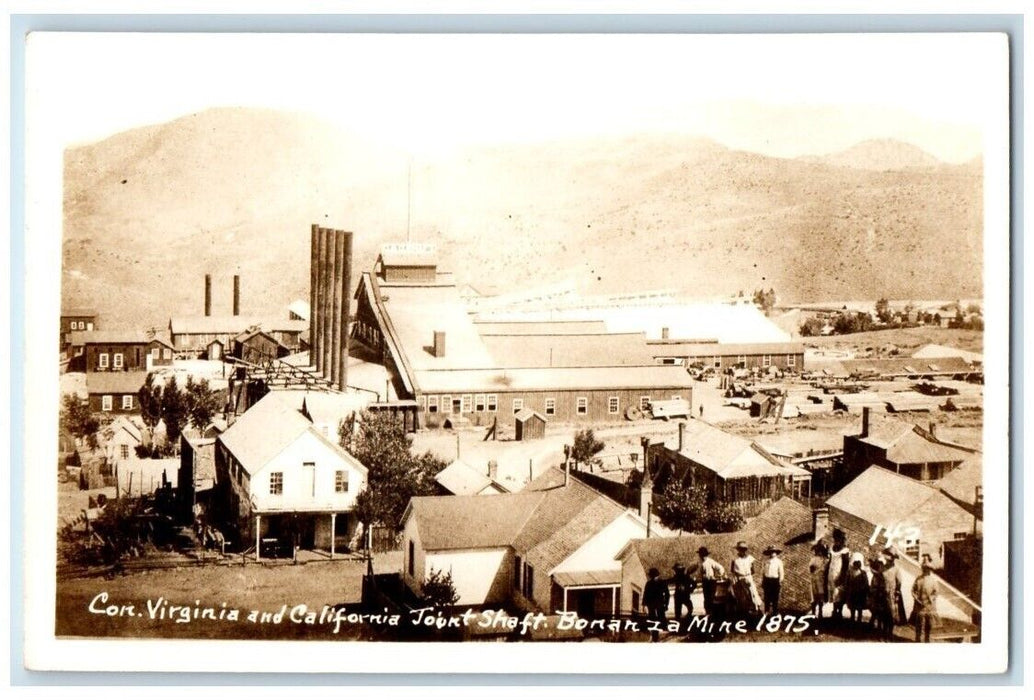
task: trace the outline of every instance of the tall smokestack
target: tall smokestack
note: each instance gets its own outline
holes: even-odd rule
[[[321,258],[323,263],[322,284],[322,304],[321,363],[321,371],[324,377],[328,377],[331,371],[332,347],[332,313],[333,301],[332,296],[334,244],[333,231],[329,229],[321,229],[324,241]]]
[[[330,379],[332,386],[337,387],[339,382],[341,339],[341,323],[342,319],[341,308],[341,282],[343,262],[343,236],[341,231],[331,230],[332,242],[331,278],[330,301],[331,334]]]
[[[870,407],[864,405],[862,412],[862,428],[861,432],[860,437],[864,438],[868,437],[869,433],[870,415]]]
[[[326,230],[320,227],[317,231],[317,298],[315,307],[309,311],[316,317],[316,334],[311,340],[315,358],[314,363],[317,373],[323,373],[325,369],[324,360],[324,332],[326,328],[325,309],[326,285],[326,257],[327,243]]]
[[[318,224],[312,224],[310,242],[310,266],[309,325],[309,364],[315,366],[317,328],[316,317],[318,290]]]
[[[339,358],[338,389],[344,392],[347,388],[347,374],[350,340],[350,313],[351,291],[352,243],[353,234],[349,232],[342,232],[343,247],[342,260],[341,295],[341,350]]]
[[[240,275],[233,275],[233,316],[240,316]]]
[[[211,316],[212,288],[211,275],[206,273],[205,278],[204,301],[204,312],[205,316]]]
[[[684,440],[685,422],[680,421],[678,425],[678,450],[681,454],[684,448]]]

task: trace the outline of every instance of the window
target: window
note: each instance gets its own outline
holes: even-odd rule
[[[109,364],[109,355],[106,353],[100,353],[98,357],[98,367],[104,369],[108,368]]]
[[[487,412],[495,412],[497,409],[497,395],[487,395]]]
[[[113,407],[113,397],[110,395],[103,395],[102,398],[102,411],[111,411]]]
[[[470,413],[472,409],[472,395],[463,395],[461,403],[461,413]]]
[[[545,414],[549,416],[555,415],[556,409],[556,402],[555,398],[546,398],[544,406]]]
[[[415,547],[413,541],[409,539],[407,548],[408,558],[408,573],[410,577],[415,577]]]
[[[422,395],[417,397],[418,403],[418,408],[419,412],[425,412],[427,409],[427,397]]]
[[[650,400],[650,396],[641,396],[639,403],[640,410],[644,411],[649,410]]]
[[[113,356],[113,369],[122,369],[124,365],[124,358],[122,353],[115,353]]]
[[[719,356],[714,356],[713,359],[713,366],[716,368],[721,368],[722,366],[722,358]]]
[[[747,363],[746,355],[739,355],[737,358],[737,365],[741,368],[745,368]]]
[[[587,414],[588,399],[585,397],[578,397],[576,400],[576,414],[583,415]]]
[[[129,445],[123,444],[118,447],[120,447],[120,455],[121,459],[128,459],[129,455]]]
[[[438,396],[427,396],[427,413],[438,413]]]
[[[534,576],[534,568],[526,563],[524,565],[522,588],[522,592],[525,597],[530,600],[533,600]]]
[[[967,539],[969,532],[957,532],[953,534],[953,540],[963,540]]]
[[[441,408],[442,412],[448,413],[451,411],[452,401],[451,396],[445,395],[441,397]]]
[[[271,495],[282,495],[283,491],[283,472],[278,471],[270,473],[270,489],[269,491]]]
[[[158,360],[160,355],[160,349],[156,346],[151,349],[151,355],[153,360]]]
[[[795,367],[796,363],[796,357],[792,354],[788,354],[786,360],[788,367]]]
[[[122,410],[133,410],[133,395],[123,395],[122,400]]]
[[[522,410],[524,406],[524,401],[520,398],[516,398],[512,400],[513,413],[515,414]]]
[[[763,367],[767,367],[771,365],[771,356],[769,355],[764,355],[763,358]]]
[[[608,398],[608,414],[617,414],[619,411],[619,397],[613,396]]]
[[[661,358],[661,364],[664,365],[675,365],[676,363],[676,359],[674,358]]]
[[[483,412],[485,409],[485,395],[479,395],[475,395],[474,400],[475,408],[475,412]]]
[[[516,590],[521,590],[522,560],[520,556],[515,556],[513,574],[513,588]]]
[[[452,413],[457,414],[461,413],[462,409],[462,400],[460,396],[452,398]]]
[[[347,493],[349,489],[348,471],[344,470],[337,470],[335,473],[335,493]]]
[[[303,462],[303,471],[306,483],[310,485],[310,495],[315,498],[316,490],[316,478],[315,462]]]
[[[632,611],[634,612],[639,611],[640,607],[641,597],[641,592],[638,587],[633,585],[632,587],[631,600]]]
[[[172,353],[171,349],[167,348],[163,348],[162,353],[162,357],[167,360],[171,359],[172,355]]]

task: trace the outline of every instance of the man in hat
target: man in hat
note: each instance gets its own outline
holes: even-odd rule
[[[667,583],[661,579],[658,569],[654,567],[648,571],[648,580],[644,586],[642,604],[647,611],[648,616],[651,621],[663,622],[666,617],[666,611],[669,601],[669,593]],[[651,632],[652,641],[658,641],[660,634],[656,631]]]
[[[709,551],[707,547],[703,546],[698,549],[698,555],[700,559],[700,563],[697,569],[702,589],[704,610],[707,615],[712,615],[714,611],[714,601],[718,581],[725,578],[725,570],[719,563],[709,556]]]
[[[880,605],[881,611],[884,616],[883,631],[886,638],[893,638],[894,627],[898,620],[904,621],[901,598],[901,575],[896,561],[898,556],[896,550],[892,547],[886,547],[882,553],[882,588],[878,593],[881,598]]]
[[[691,598],[691,594],[694,587],[694,582],[687,574],[684,566],[677,561],[673,566],[674,575],[671,580],[673,590],[674,616],[676,620],[683,620],[682,610],[684,606],[687,610],[687,618],[693,615],[693,606]]]
[[[761,602],[754,578],[754,568],[755,558],[749,554],[749,545],[744,541],[739,541],[735,547],[736,555],[730,564],[731,590],[739,613],[748,616],[754,616],[761,612]]]
[[[778,556],[782,550],[773,545],[765,549],[764,553],[767,557],[762,564],[762,589],[764,596],[764,609],[766,613],[778,614],[778,604],[781,587],[785,574],[783,562]]]
[[[912,588],[912,593],[914,609],[915,637],[916,642],[930,642],[930,638],[933,619],[936,613],[936,603],[938,596],[938,587],[932,572],[932,560],[927,557],[922,561],[922,574],[916,578]]]
[[[846,534],[838,528],[833,531],[833,545],[830,551],[829,567],[827,573],[827,594],[829,601],[833,603],[833,619],[838,622],[842,620],[847,594],[847,580],[850,567],[850,551],[846,543]]]

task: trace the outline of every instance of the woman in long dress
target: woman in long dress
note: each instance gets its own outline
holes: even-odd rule
[[[851,553],[846,544],[846,534],[837,528],[833,535],[833,545],[829,557],[829,566],[827,576],[827,594],[829,601],[833,603],[833,619],[838,620],[842,618],[847,593],[846,586]]]
[[[828,547],[821,540],[813,546],[813,555],[809,563],[809,574],[811,594],[811,611],[817,618],[822,619],[824,605],[827,601],[827,581],[829,558]]]
[[[736,546],[737,555],[730,564],[731,590],[737,611],[740,615],[753,616],[760,614],[762,607],[761,600],[754,578],[754,568],[755,558],[749,554],[749,548],[746,542],[741,541]]]

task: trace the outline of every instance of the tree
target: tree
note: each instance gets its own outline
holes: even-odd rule
[[[416,456],[410,452],[411,441],[400,422],[387,412],[376,413],[364,412],[358,419],[358,429],[353,433],[347,422],[342,424],[339,430],[340,445],[368,469],[367,488],[357,496],[355,512],[360,521],[367,525],[379,524],[397,530],[408,502],[414,496],[433,495],[436,491],[434,478],[447,464],[430,453]]]
[[[421,587],[423,604],[436,608],[445,608],[453,605],[460,599],[454,585],[451,572],[442,572],[432,568],[430,573],[424,580]]]
[[[155,383],[154,373],[148,373],[143,386],[138,390],[138,401],[142,419],[153,441],[155,427],[160,420],[162,415],[161,394],[161,386]]]
[[[59,419],[62,426],[78,440],[87,444],[92,451],[98,448],[97,434],[100,428],[100,422],[90,409],[88,400],[81,398],[72,392],[63,396]]]
[[[803,322],[799,329],[801,335],[806,337],[813,336],[817,336],[821,335],[824,324],[822,320],[818,318],[809,318]]]
[[[202,379],[196,382],[189,376],[185,388],[185,398],[187,406],[187,412],[191,425],[198,430],[202,430],[210,424],[214,415],[220,410],[220,404],[218,396],[210,387],[207,379]]]
[[[161,417],[165,425],[167,438],[170,444],[176,445],[188,418],[188,406],[184,393],[178,386],[175,377],[169,377],[161,393]]]
[[[671,528],[689,532],[732,532],[740,529],[745,525],[745,520],[739,511],[732,505],[709,496],[705,489],[698,487],[691,487],[677,480],[672,480],[667,484],[657,500],[655,510],[662,523]]]
[[[576,432],[573,445],[570,456],[578,465],[588,465],[596,462],[595,456],[604,449],[605,445],[602,441],[597,440],[592,429],[587,428],[583,430]]]
[[[668,527],[689,532],[696,532],[703,529],[707,504],[707,494],[703,489],[687,487],[673,478],[667,484],[654,505],[654,510],[663,523]]]
[[[875,305],[875,312],[878,320],[884,323],[889,323],[892,319],[892,315],[889,302],[886,298],[880,298]]]
[[[755,304],[759,306],[766,315],[770,314],[776,303],[776,294],[773,287],[766,291],[762,289],[755,290],[752,298]]]

